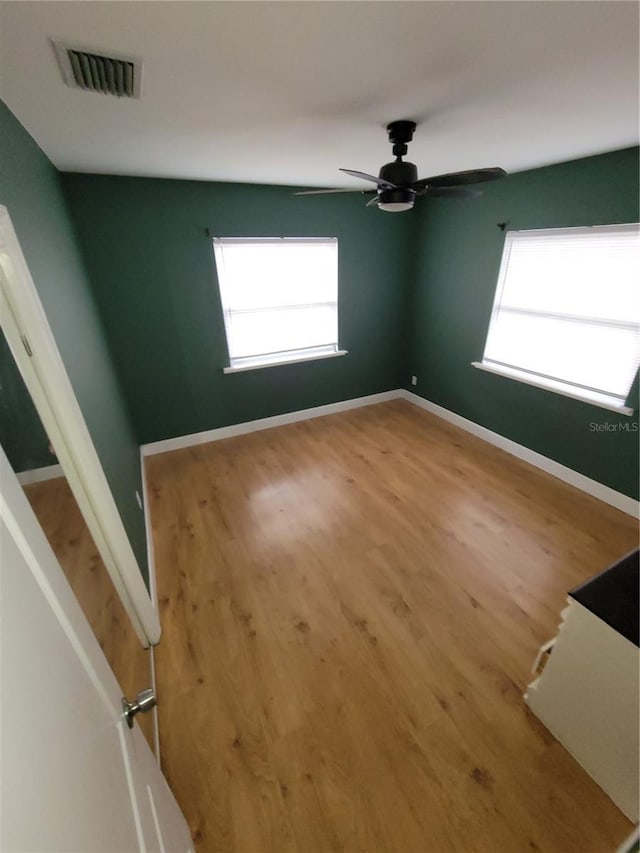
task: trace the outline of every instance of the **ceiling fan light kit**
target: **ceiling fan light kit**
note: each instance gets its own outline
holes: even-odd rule
[[[503,169],[496,167],[445,174],[418,180],[417,166],[402,159],[408,152],[408,143],[412,141],[416,123],[410,120],[398,120],[387,125],[388,139],[392,143],[395,160],[382,166],[377,177],[367,173],[346,169],[339,170],[358,178],[376,183],[376,196],[367,203],[366,207],[374,207],[389,212],[402,212],[413,208],[416,198],[422,196],[460,198],[471,198],[481,196],[482,192],[476,189],[467,189],[466,185],[499,179],[507,174]],[[342,189],[299,191],[295,195],[310,195],[327,194],[350,191]],[[352,192],[366,192],[360,189]]]
[[[370,202],[368,206],[377,206],[378,209],[390,212],[399,212],[411,209],[414,206],[416,193],[409,189],[397,188],[399,189],[384,189],[380,191],[377,197]]]

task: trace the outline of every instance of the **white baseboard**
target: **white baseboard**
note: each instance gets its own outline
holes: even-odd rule
[[[399,398],[402,394],[399,389],[389,391],[307,409],[292,412],[243,423],[164,440],[142,445],[141,450],[143,456],[148,456],[207,443],[227,438],[332,414]]]
[[[19,483],[24,486],[65,476],[61,464],[55,464],[22,472],[16,474]]]
[[[640,503],[633,499],[574,470],[419,396],[405,389],[397,389],[389,391],[243,423],[150,443],[141,447],[142,457],[185,448],[257,431],[396,399],[403,399],[509,453],[590,495],[636,518],[640,515]]]
[[[637,518],[640,513],[640,503],[632,498],[619,492],[507,438],[402,388],[398,396],[503,450],[556,477],[606,503],[628,514]]]

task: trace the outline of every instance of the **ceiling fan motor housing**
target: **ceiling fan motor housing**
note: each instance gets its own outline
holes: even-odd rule
[[[379,178],[393,184],[400,186],[407,186],[418,180],[418,173],[416,165],[412,163],[404,161],[393,161],[382,166],[379,172]]]

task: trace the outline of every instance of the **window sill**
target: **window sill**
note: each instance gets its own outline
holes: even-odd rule
[[[349,353],[345,350],[338,350],[333,352],[324,353],[302,357],[282,358],[275,361],[271,360],[239,366],[231,366],[223,368],[223,373],[228,374],[248,371],[283,365],[300,363],[342,356]]]
[[[612,411],[625,416],[633,415],[634,409],[623,405],[619,405],[613,402],[607,402],[604,394],[601,399],[563,388],[560,383],[554,384],[536,380],[514,370],[512,371],[507,368],[501,368],[479,362],[471,362],[472,366],[481,370],[541,389]]]

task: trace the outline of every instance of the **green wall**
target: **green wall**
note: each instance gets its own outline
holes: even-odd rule
[[[504,235],[496,223],[507,222],[509,230],[638,221],[638,150],[631,149],[517,174],[485,187],[485,196],[474,201],[429,200],[411,214],[393,217],[365,208],[359,194],[296,199],[290,188],[68,174],[62,179],[111,348],[140,443],[144,443],[382,391],[402,385],[443,406],[630,496],[638,497],[638,434],[630,430],[636,420],[471,368],[471,362],[481,358],[495,289]],[[350,351],[347,357],[223,376],[226,357],[223,327],[208,229],[217,236],[338,235],[340,242],[340,345]],[[621,424],[630,431],[597,431],[595,425]],[[420,378],[416,389],[408,385],[411,373]]]
[[[57,458],[49,452],[49,440],[36,411],[30,395],[19,372],[4,335],[0,332],[0,442],[14,471],[20,472],[53,465],[57,463]]]
[[[0,101],[0,203],[7,207],[69,376],[136,556],[145,578],[148,574],[146,552],[144,517],[137,504],[135,490],[142,494],[139,450],[115,373],[61,190],[59,174],[5,105]]]
[[[638,222],[638,148],[633,148],[516,174],[486,187],[485,195],[476,201],[430,200],[418,214],[417,252],[410,327],[411,343],[403,385],[425,398],[632,497],[638,499],[638,451],[637,382],[629,402],[637,408],[634,419],[472,368],[471,362],[481,360],[494,297],[504,237],[497,223],[508,222],[507,230]],[[608,424],[617,426],[596,432],[592,425]],[[408,384],[411,373],[419,377],[416,389]]]
[[[76,224],[91,281],[140,442],[144,443],[398,388],[404,371],[404,343],[413,219],[400,216],[393,217],[365,207],[366,198],[359,194],[296,198],[291,188],[168,180],[64,174],[64,187]],[[204,232],[208,227],[215,236],[337,236],[339,240],[339,306],[340,346],[348,350],[348,356],[227,375],[221,371],[227,363],[223,320],[218,294],[211,241]]]

